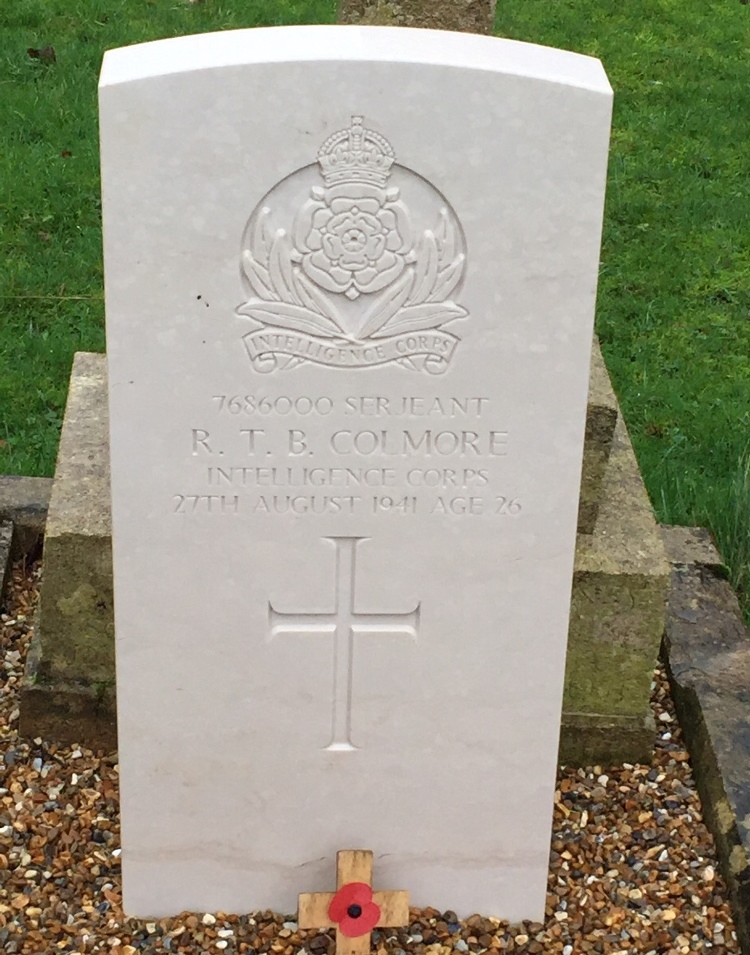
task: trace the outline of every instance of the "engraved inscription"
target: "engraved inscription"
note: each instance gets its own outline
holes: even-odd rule
[[[321,145],[316,161],[279,182],[261,201],[251,215],[242,238],[241,276],[246,298],[235,311],[253,322],[255,329],[242,337],[254,371],[268,373],[310,362],[334,368],[374,368],[391,362],[411,370],[437,374],[445,371],[460,340],[452,324],[469,314],[453,297],[460,287],[466,267],[465,242],[459,221],[443,196],[423,178],[396,163],[393,146],[380,134],[364,127],[362,116],[353,116],[349,127],[333,134]]]
[[[360,614],[355,609],[356,554],[358,545],[369,538],[348,537],[322,538],[332,542],[336,548],[336,571],[334,609],[332,613],[307,612],[291,613],[276,610],[270,600],[268,605],[270,638],[285,634],[324,634],[333,636],[334,648],[331,739],[326,748],[330,751],[352,751],[358,748],[351,741],[354,641],[355,635],[368,634],[402,635],[415,641],[419,636],[420,603],[410,612]]]
[[[480,456],[501,457],[507,455],[508,435],[507,431],[491,429],[482,431],[469,430],[435,429],[417,427],[404,430],[338,429],[327,434],[309,435],[304,429],[292,428],[274,435],[273,443],[264,429],[239,429],[231,451],[250,456],[267,453],[270,445],[276,453],[285,453],[291,457],[315,455],[315,450],[327,450],[338,456],[433,457],[462,457],[475,458]],[[192,429],[192,456],[210,456],[216,453],[211,434],[207,429]]]
[[[404,396],[397,399],[375,395],[348,396],[343,399],[343,412],[347,415],[358,415],[370,417],[387,417],[407,415],[422,417],[480,417],[488,402],[486,397],[438,397]],[[235,415],[323,416],[331,415],[336,406],[335,399],[329,396],[300,396],[294,397],[283,395],[273,397],[262,395],[213,395],[212,400],[217,403],[218,412]]]
[[[517,518],[524,509],[521,492],[507,483],[507,459],[516,451],[511,436],[490,400],[482,395],[295,394],[291,391],[274,395],[263,392],[213,394],[206,403],[211,412],[189,431],[186,447],[198,466],[189,486],[177,489],[172,512],[183,515],[232,515],[240,518],[267,515],[305,515],[378,516],[390,520],[418,515],[470,519],[480,515],[508,521]]]

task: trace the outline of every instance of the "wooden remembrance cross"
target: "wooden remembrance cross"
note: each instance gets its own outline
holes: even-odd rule
[[[337,853],[337,892],[300,894],[298,921],[300,929],[336,927],[336,955],[366,955],[370,952],[372,929],[376,927],[397,927],[407,925],[409,920],[409,900],[406,890],[372,892],[372,876],[373,854],[368,850],[346,850]]]

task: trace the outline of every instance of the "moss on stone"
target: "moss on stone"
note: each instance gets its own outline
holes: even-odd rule
[[[75,357],[47,522],[44,553],[44,578],[40,600],[40,659],[37,679],[45,685],[60,680],[82,682],[114,679],[113,573],[112,568],[107,404],[106,389],[106,355],[80,353]]]
[[[659,532],[623,421],[619,420],[613,435],[610,455],[601,483],[601,503],[593,534],[578,534],[571,606],[560,756],[562,761],[573,764],[594,759],[603,763],[643,759],[654,740],[650,719],[650,685],[664,630],[666,597],[669,583],[669,568]]]
[[[10,578],[11,560],[11,551],[13,540],[13,522],[0,520],[0,606],[2,606],[5,594],[6,587]]]

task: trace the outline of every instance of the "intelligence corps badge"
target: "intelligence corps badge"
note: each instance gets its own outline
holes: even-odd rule
[[[291,369],[307,361],[334,368],[369,368],[394,363],[415,372],[442,373],[447,367],[460,340],[452,324],[469,314],[455,299],[466,268],[465,242],[459,222],[445,198],[423,178],[396,163],[393,147],[381,134],[364,128],[362,116],[353,116],[350,127],[332,134],[319,149],[316,163],[302,168],[275,185],[254,209],[242,236],[241,275],[246,298],[235,312],[253,321],[254,329],[242,337],[254,370],[264,373]]]

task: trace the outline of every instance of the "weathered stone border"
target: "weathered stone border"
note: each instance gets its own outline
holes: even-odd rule
[[[727,581],[722,562],[706,530],[665,526],[661,531],[673,572],[663,649],[676,710],[689,749],[707,824],[713,832],[723,872],[728,884],[738,938],[744,955],[750,954],[750,640],[736,595]]]
[[[14,525],[13,540],[13,557],[36,556],[40,551],[47,516],[53,481],[48,478],[9,476],[0,476],[0,523],[9,521]]]
[[[11,561],[11,554],[13,535],[13,522],[0,520],[0,608],[3,606],[6,589],[10,579]]]
[[[21,691],[22,702],[19,723],[21,737],[32,738],[37,735],[47,739],[88,744],[94,749],[111,752],[117,749],[117,730],[115,710],[115,691],[112,685],[84,685],[76,681],[61,682],[56,686],[49,686],[39,680],[39,671],[41,647],[39,639],[39,613],[35,619],[34,631],[26,663],[24,681]]]
[[[37,557],[41,550],[52,485],[52,479],[0,475],[0,606],[2,606],[10,576],[12,560],[23,557]]]

